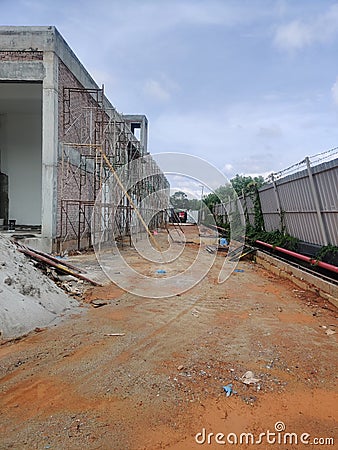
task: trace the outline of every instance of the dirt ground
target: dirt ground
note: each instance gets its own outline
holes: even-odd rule
[[[283,449],[334,448],[328,440],[323,446],[314,443],[337,437],[337,335],[327,330],[335,330],[337,310],[316,295],[298,289],[291,283],[279,279],[251,261],[241,261],[226,283],[218,284],[216,280],[225,255],[219,254],[213,267],[203,281],[186,293],[169,298],[141,298],[123,291],[113,284],[88,289],[83,302],[82,312],[48,329],[33,333],[22,339],[5,343],[0,348],[0,449],[164,449],[181,450],[227,447],[246,449],[255,447]],[[94,255],[80,255],[76,261],[95,267]],[[240,378],[250,370],[258,381],[247,386]],[[107,305],[95,308],[89,302],[94,299],[105,300]],[[232,382],[233,395],[227,396],[222,387]],[[240,433],[252,433],[254,444],[245,436]],[[259,434],[269,432],[269,440],[264,434],[259,445]],[[192,245],[185,251],[195,251]],[[295,433],[291,437],[284,433]]]

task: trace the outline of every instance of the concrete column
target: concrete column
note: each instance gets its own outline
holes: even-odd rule
[[[148,122],[145,116],[141,124],[140,137],[140,141],[142,148],[142,155],[147,154],[148,148],[147,150],[148,144]]]
[[[57,167],[58,145],[58,59],[54,52],[49,51],[44,53],[44,57],[45,77],[43,81],[43,101],[42,124],[42,236],[51,251],[52,239],[56,237],[57,198]]]

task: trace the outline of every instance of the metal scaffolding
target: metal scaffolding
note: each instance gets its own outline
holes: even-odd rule
[[[107,241],[114,239],[124,243],[126,239],[131,243],[131,236],[145,230],[135,211],[136,206],[149,227],[158,227],[165,219],[165,212],[169,203],[169,183],[154,161],[141,145],[122,116],[105,101],[104,89],[63,88],[63,112],[62,141],[59,160],[58,241],[60,250],[69,242],[79,250],[91,246],[92,218],[95,205],[99,202],[100,218],[94,217],[95,227],[102,228]],[[118,188],[108,181],[114,170],[123,182],[124,192],[115,192]]]

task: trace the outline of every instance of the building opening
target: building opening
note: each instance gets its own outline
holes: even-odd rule
[[[11,226],[29,228],[36,228],[41,227],[42,181],[42,82],[0,82],[0,226],[3,221],[5,227]]]

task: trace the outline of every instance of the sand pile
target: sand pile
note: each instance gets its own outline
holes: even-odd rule
[[[74,299],[70,298],[52,281],[34,266],[34,263],[16,249],[16,246],[3,236],[0,236],[0,339],[6,339],[21,336],[38,327],[44,327],[54,323],[66,314],[76,311],[78,304]]]

